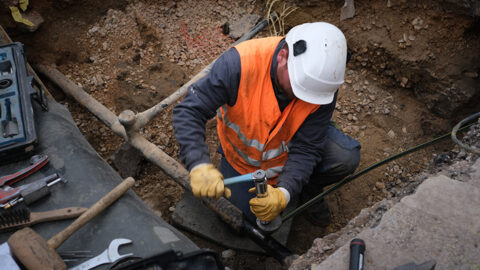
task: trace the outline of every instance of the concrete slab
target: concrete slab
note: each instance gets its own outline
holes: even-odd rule
[[[220,245],[231,249],[264,254],[264,250],[247,237],[237,234],[214,213],[214,212],[204,205],[189,192],[185,192],[182,199],[176,206],[175,211],[172,215],[172,220],[174,225],[182,229],[190,232],[203,238],[205,238]],[[281,226],[279,230],[272,234],[272,237],[285,246],[286,244],[293,219],[290,219]],[[287,212],[293,210],[296,206],[296,202],[292,201],[285,211]]]
[[[471,179],[468,183],[472,185],[480,188],[480,158],[478,159],[477,159],[475,163],[472,165],[472,169],[473,171],[471,175]]]
[[[391,269],[412,262],[419,264],[429,260],[437,261],[436,270],[447,269],[480,269],[480,188],[475,187],[468,183],[452,180],[444,176],[439,176],[428,179],[419,186],[416,193],[405,198],[386,213],[377,227],[365,230],[355,237],[363,239],[366,244],[366,248],[364,269]],[[332,269],[347,269],[350,255],[348,243],[342,247],[319,265],[314,266],[311,268],[317,270]]]

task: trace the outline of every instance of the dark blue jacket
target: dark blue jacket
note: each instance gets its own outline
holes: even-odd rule
[[[205,142],[205,125],[208,120],[215,117],[217,108],[225,104],[232,106],[236,103],[241,73],[241,64],[239,54],[235,48],[231,48],[217,59],[208,75],[198,81],[189,88],[186,96],[180,104],[176,105],[173,111],[173,123],[176,138],[180,146],[180,158],[189,170],[199,163],[210,163],[209,151]],[[282,172],[279,176],[277,186],[286,188],[292,196],[299,194],[302,188],[309,180],[314,168],[322,159],[320,153],[324,145],[326,132],[335,107],[337,92],[332,103],[320,106],[318,110],[309,115],[292,139],[289,144],[288,158]],[[280,110],[284,109],[290,101],[282,94],[278,85],[276,74],[277,63],[276,57],[285,42],[283,39],[276,48],[272,61],[271,77]]]

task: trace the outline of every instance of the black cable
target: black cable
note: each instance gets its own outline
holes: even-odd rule
[[[320,200],[330,193],[356,178],[386,163],[408,154],[416,151],[449,137],[451,133],[448,133],[443,135],[425,143],[421,144],[389,157],[366,168],[354,174],[348,176],[343,179],[330,188],[316,196],[302,205],[286,214],[287,215],[282,216],[282,223],[305,210],[308,207],[312,205]],[[471,124],[458,129],[456,130],[464,130],[472,125]],[[468,122],[467,120],[463,122]]]
[[[452,130],[451,135],[451,139],[458,145],[468,151],[474,153],[478,155],[480,155],[480,149],[475,147],[471,147],[459,141],[457,137],[456,136],[458,130],[460,126],[464,125],[464,124],[472,121],[476,118],[480,117],[480,112],[478,112],[464,119],[457,124]]]

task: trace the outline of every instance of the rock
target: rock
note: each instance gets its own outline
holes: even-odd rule
[[[323,251],[328,251],[333,249],[334,248],[330,245],[326,245],[323,247]]]
[[[389,138],[394,139],[396,136],[395,132],[392,130],[390,130],[387,134]]]
[[[479,77],[478,73],[476,72],[466,72],[464,73],[463,74],[463,75],[470,78],[474,78],[474,79]]]
[[[29,20],[29,21],[33,23],[33,26],[31,26],[21,23],[16,22],[16,24],[20,30],[28,31],[31,32],[35,32],[45,20],[43,18],[38,12],[30,10],[27,10],[26,13],[22,14],[22,17]]]
[[[385,184],[379,181],[375,183],[375,187],[380,190],[385,189]]]
[[[228,249],[221,252],[221,257],[224,264],[229,265],[233,264],[235,259],[236,253],[235,251],[231,249]]]
[[[229,27],[229,36],[234,39],[238,39],[244,34],[248,32],[257,22],[260,18],[260,16],[255,14],[249,14],[244,16],[240,19],[232,23]]]
[[[349,18],[353,18],[355,14],[355,11],[354,0],[345,0],[344,4],[341,9],[341,13],[340,18],[341,21],[345,20]]]
[[[229,259],[235,257],[236,253],[235,251],[231,249],[227,249],[227,250],[222,251],[222,254],[221,252],[222,259]]]
[[[408,78],[404,77],[402,77],[401,80],[400,85],[405,88],[408,82]]]
[[[110,158],[112,160],[113,164],[119,173],[122,178],[130,177],[136,177],[140,169],[139,165],[143,159],[143,155],[137,150],[129,145],[128,143],[124,143]]]
[[[99,28],[98,26],[96,26],[92,27],[92,28],[88,30],[88,33],[93,34],[97,32],[98,32]]]

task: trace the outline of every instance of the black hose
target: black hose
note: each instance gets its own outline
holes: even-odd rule
[[[451,135],[451,139],[458,145],[466,150],[475,154],[480,155],[480,149],[475,147],[471,147],[459,141],[456,135],[459,128],[466,123],[470,122],[479,117],[480,117],[480,112],[478,112],[464,119],[457,124],[452,130]]]
[[[271,236],[263,233],[260,231],[246,219],[244,221],[243,232],[260,247],[265,250],[266,254],[274,258],[285,266],[289,266],[298,256],[291,251],[276,240]]]
[[[442,140],[449,137],[451,133],[448,133],[434,139],[425,143],[421,144],[389,157],[362,170],[354,174],[348,176],[343,179],[330,188],[316,196],[302,205],[286,214],[287,215],[282,216],[282,223],[305,210],[308,207],[312,205],[320,200],[330,193],[356,178],[386,163],[408,154],[416,151],[426,147]],[[464,130],[473,124],[471,124],[458,129],[456,130]],[[462,125],[462,123],[469,121],[463,121],[458,124]]]

